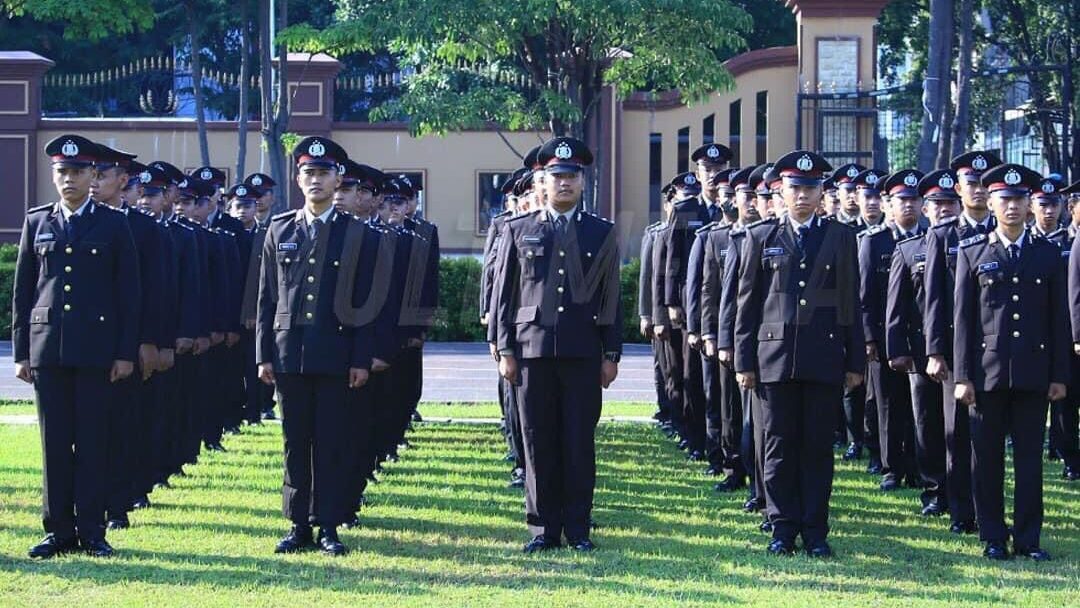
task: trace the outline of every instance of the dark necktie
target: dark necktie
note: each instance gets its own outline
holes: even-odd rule
[[[798,227],[796,237],[797,235],[797,243],[800,249],[804,249],[804,245],[806,237],[809,232],[809,226],[803,225]]]
[[[554,224],[559,235],[565,234],[567,222],[566,217],[562,215],[556,217]]]
[[[1008,246],[1009,257],[1010,261],[1014,263],[1018,261],[1020,254],[1020,246],[1014,243]]]
[[[82,216],[77,214],[72,214],[68,219],[66,226],[66,236],[69,242],[71,242],[77,239],[79,234],[79,229],[82,218]]]
[[[710,222],[715,221],[717,217],[719,209],[717,205],[709,205],[707,208]]]
[[[309,228],[309,237],[313,243],[317,240],[319,232],[324,220],[316,218],[312,223]]]
[[[985,225],[980,223],[975,225],[975,232],[978,234],[985,234],[988,232],[986,227]]]

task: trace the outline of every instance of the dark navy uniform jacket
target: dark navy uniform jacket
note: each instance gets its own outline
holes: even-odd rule
[[[512,215],[509,211],[505,211],[492,218],[486,235],[482,265],[479,309],[481,318],[491,312],[491,300],[493,289],[493,280],[496,270],[496,259],[500,234],[503,229],[503,223]]]
[[[925,341],[923,329],[926,300],[926,285],[925,281],[927,253],[926,248],[927,235],[923,234],[897,242],[891,262],[885,318],[885,344],[889,359],[908,356],[913,358],[917,371],[926,369]]]
[[[13,354],[16,362],[29,360],[32,368],[62,366],[110,369],[115,360],[137,361],[141,292],[138,259],[129,223],[124,216],[91,200],[83,210],[73,238],[66,236],[67,224],[57,203],[31,208],[24,219],[14,282],[13,311]]]
[[[960,241],[978,234],[976,228],[964,219],[958,218],[950,218],[939,223],[927,233],[927,262],[925,274],[926,288],[926,305],[924,323],[924,332],[927,356],[943,355],[951,364],[952,356],[953,330],[953,300],[955,289],[955,275]],[[988,230],[992,231],[996,225],[994,218],[989,216]]]
[[[726,350],[734,348],[734,329],[737,306],[739,271],[740,262],[747,232],[752,230],[768,232],[776,221],[772,218],[766,218],[742,227],[733,227],[729,234],[729,242],[724,265],[721,288],[716,339],[717,343],[717,348]]]
[[[374,350],[374,319],[368,319],[365,325],[355,328],[345,324],[335,312],[335,299],[347,233],[351,224],[359,221],[334,210],[319,231],[315,243],[309,236],[309,228],[302,209],[275,215],[271,222],[264,241],[256,329],[256,359],[258,363],[272,363],[276,373],[290,373],[344,375],[351,368],[369,369]],[[361,308],[366,300],[372,285],[353,280],[352,305]]]
[[[170,309],[174,315],[170,343],[174,345],[177,338],[193,339],[205,334],[201,331],[204,323],[201,317],[202,308],[201,304],[203,281],[200,270],[198,243],[195,231],[191,226],[175,219],[162,223],[171,239],[173,248],[172,265],[175,299]]]
[[[418,301],[418,305],[414,305],[415,311],[402,310],[405,315],[402,320],[404,325],[417,327],[420,331],[417,337],[423,337],[425,333],[433,324],[434,312],[438,305],[440,244],[437,226],[421,218],[406,218],[403,223],[404,227],[421,237],[412,241],[412,245],[416,250],[410,255],[410,263],[415,266],[420,263],[421,283],[419,290],[408,287],[406,304]]]
[[[643,233],[640,252],[640,264],[638,290],[638,314],[639,318],[653,319],[653,309],[652,298],[653,294],[652,285],[654,276],[653,265],[653,248],[655,240],[656,231],[662,224],[658,222],[646,227]]]
[[[694,239],[690,250],[687,270],[686,291],[684,296],[686,324],[687,331],[694,334],[702,335],[702,284],[705,272],[704,267],[706,259],[706,242],[714,224],[710,223],[703,226],[694,232]]]
[[[875,342],[883,359],[887,359],[894,356],[887,348],[885,323],[889,281],[893,255],[897,241],[901,239],[900,229],[890,225],[880,224],[866,230],[858,235],[861,316],[864,336],[867,342]],[[915,232],[922,231],[916,226]]]
[[[118,209],[105,206],[110,210],[126,217],[132,234],[139,260],[141,296],[138,330],[140,344],[159,344],[163,333],[162,326],[164,322],[161,306],[165,299],[165,273],[164,258],[166,254],[160,228],[155,220],[144,212],[126,205]]]
[[[243,294],[241,302],[240,319],[242,323],[255,322],[257,318],[258,302],[258,292],[263,251],[264,244],[267,232],[266,228],[256,223],[255,229],[249,232],[251,244],[247,259],[241,259],[247,266],[244,277],[244,283]]]
[[[514,350],[518,356],[525,358],[578,357],[597,358],[608,352],[621,353],[622,317],[618,276],[620,262],[613,223],[579,210],[571,215],[564,234],[558,234],[548,210],[542,209],[508,220],[500,249],[501,268],[497,281],[497,346],[500,351]]]
[[[700,320],[702,336],[715,340],[719,330],[720,307],[723,294],[725,270],[731,238],[732,224],[712,224],[703,244],[704,252],[703,273],[701,289],[701,302]]]
[[[739,266],[738,296],[734,333],[735,368],[737,372],[759,372],[761,382],[807,381],[841,386],[845,372],[862,374],[866,364],[864,335],[859,317],[858,284],[855,235],[850,228],[814,217],[810,221],[811,228],[800,248],[790,218],[784,217],[766,231],[748,230]]]
[[[690,251],[694,240],[696,231],[709,223],[709,214],[698,198],[675,202],[672,212],[672,220],[657,237],[665,241],[663,249],[664,255],[663,287],[661,304],[666,307],[684,307]]]
[[[1018,261],[1010,261],[1006,248],[996,233],[978,235],[961,241],[956,272],[954,357],[956,382],[973,382],[976,391],[1014,390],[1046,392],[1051,382],[1069,383],[1069,346],[1065,271],[1061,263],[1061,250],[1057,245],[1026,231]]]

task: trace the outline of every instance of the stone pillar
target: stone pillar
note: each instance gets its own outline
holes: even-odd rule
[[[37,133],[41,112],[42,76],[55,64],[51,60],[28,51],[0,51],[0,167],[0,193],[4,193],[0,205],[0,242],[18,242],[26,208],[52,200],[54,193],[36,193],[36,156],[45,142],[38,142]]]

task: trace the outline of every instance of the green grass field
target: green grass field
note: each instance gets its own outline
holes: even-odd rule
[[[414,446],[368,491],[372,504],[363,512],[364,528],[341,534],[352,553],[336,560],[314,552],[278,557],[271,550],[287,526],[280,514],[280,427],[267,425],[228,440],[229,453],[206,455],[174,489],[155,492],[151,509],[133,515],[134,528],[109,534],[118,555],[104,561],[73,554],[47,562],[28,561],[24,552],[40,538],[40,454],[36,427],[0,425],[0,596],[3,606],[261,606],[395,606],[599,607],[768,605],[773,606],[914,606],[999,605],[1056,608],[1080,605],[1080,487],[1059,481],[1060,465],[1047,465],[1045,546],[1056,559],[1040,566],[1023,559],[1001,564],[983,560],[977,539],[948,535],[945,520],[919,518],[913,490],[884,495],[858,465],[839,465],[832,512],[834,559],[774,558],[764,555],[765,536],[756,530],[757,518],[739,510],[743,497],[715,497],[710,484],[655,428],[646,425],[604,424],[598,433],[599,475],[595,517],[603,527],[593,535],[600,550],[584,556],[563,550],[531,557],[519,553],[525,538],[521,492],[504,487],[508,465],[499,459],[505,450],[493,426],[424,424],[411,437]]]

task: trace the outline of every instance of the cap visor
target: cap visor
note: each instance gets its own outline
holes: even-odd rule
[[[88,167],[95,166],[95,163],[91,161],[87,161],[68,159],[52,161],[52,166],[65,167]]]
[[[800,176],[784,176],[783,178],[785,182],[791,185],[806,186],[820,186],[824,179],[819,178]]]
[[[583,171],[583,166],[573,163],[553,163],[545,166],[545,172],[549,174],[568,173],[573,173]]]
[[[997,194],[1001,196],[1014,197],[1027,196],[1031,194],[1031,191],[1025,188],[1002,188],[990,191],[990,194]]]
[[[297,164],[298,167],[310,165],[318,166],[328,168],[332,168],[336,169],[338,167],[338,163],[332,160],[320,160],[311,159],[303,161]]]

